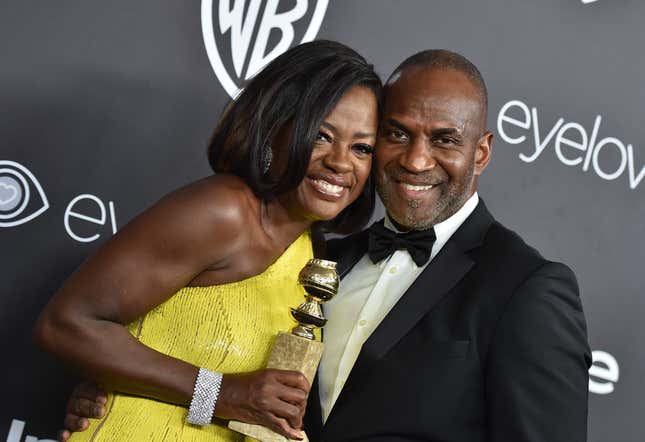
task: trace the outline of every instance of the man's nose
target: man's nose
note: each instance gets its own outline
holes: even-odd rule
[[[421,173],[432,169],[436,166],[436,161],[433,155],[432,149],[427,144],[424,140],[415,140],[415,142],[409,145],[398,161],[402,167],[413,173]]]

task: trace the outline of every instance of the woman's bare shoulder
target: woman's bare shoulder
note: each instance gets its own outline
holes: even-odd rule
[[[245,246],[254,235],[254,226],[259,227],[259,217],[261,202],[241,179],[228,175],[219,175],[205,178],[189,184],[166,195],[130,222],[117,236],[121,237],[120,244],[128,244],[128,248],[150,248],[154,255],[170,253],[177,258],[189,255],[194,259],[210,263],[225,257],[239,248]]]
[[[61,296],[77,306],[82,301],[86,307],[118,322],[127,323],[159,304],[203,272],[227,267],[233,258],[253,244],[257,230],[252,227],[260,223],[253,220],[260,204],[248,187],[238,178],[221,176],[202,179],[170,193],[132,220],[85,262],[60,290]],[[248,229],[247,234],[241,234],[242,229]]]
[[[247,184],[238,177],[230,175],[217,175],[205,178],[189,184],[163,197],[156,205],[151,208],[152,215],[158,220],[162,218],[174,223],[176,232],[184,232],[200,241],[212,238],[217,240],[226,239],[237,232],[250,227],[259,222],[261,202],[254,194]]]
[[[176,210],[187,212],[189,216],[198,216],[206,221],[229,222],[237,222],[246,220],[255,213],[259,213],[261,203],[246,183],[238,177],[231,175],[214,175],[189,184],[165,196],[160,202]]]

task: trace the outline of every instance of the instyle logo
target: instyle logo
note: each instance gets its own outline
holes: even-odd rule
[[[37,217],[49,208],[49,203],[42,187],[32,172],[22,165],[16,162],[7,160],[0,160],[0,227],[11,227],[23,224]]]
[[[601,179],[611,181],[627,175],[627,183],[630,189],[635,190],[645,175],[645,167],[643,163],[643,156],[638,157],[638,152],[631,143],[626,145],[620,139],[610,136],[604,138],[601,131],[602,115],[597,115],[593,124],[586,127],[579,123],[560,118],[554,123],[545,123],[536,107],[531,107],[519,100],[511,100],[502,106],[497,119],[497,130],[502,139],[510,144],[525,144],[529,146],[529,150],[518,155],[521,160],[528,163],[534,162],[551,146],[558,160],[567,167],[581,167],[584,172],[592,171]],[[532,131],[532,142],[530,136]]]
[[[217,10],[213,6],[213,0],[202,0],[201,11],[202,33],[207,54],[214,71],[223,87],[231,97],[235,97],[243,87],[244,83],[270,62],[290,48],[296,41],[296,44],[312,41],[316,36],[326,12],[329,0],[293,0],[289,2],[280,2],[280,0],[219,0]],[[269,42],[275,42],[276,34],[279,40],[269,48]],[[301,23],[305,17],[310,17],[308,23]],[[285,3],[291,5],[291,9],[285,10]]]

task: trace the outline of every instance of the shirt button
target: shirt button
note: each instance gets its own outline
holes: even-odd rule
[[[367,323],[368,322],[364,319],[363,319],[361,320],[360,320],[358,324],[360,325],[358,326],[364,327]]]
[[[392,266],[389,270],[390,275],[391,274],[395,274],[397,271],[398,270],[396,266]]]

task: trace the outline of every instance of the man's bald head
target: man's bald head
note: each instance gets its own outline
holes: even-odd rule
[[[404,73],[409,70],[415,69],[444,70],[454,70],[460,72],[468,78],[477,92],[481,105],[482,129],[485,127],[487,119],[488,95],[486,86],[483,78],[476,66],[465,57],[457,53],[443,49],[433,49],[422,51],[412,55],[406,59],[395,69],[386,82],[386,88],[397,80]]]

